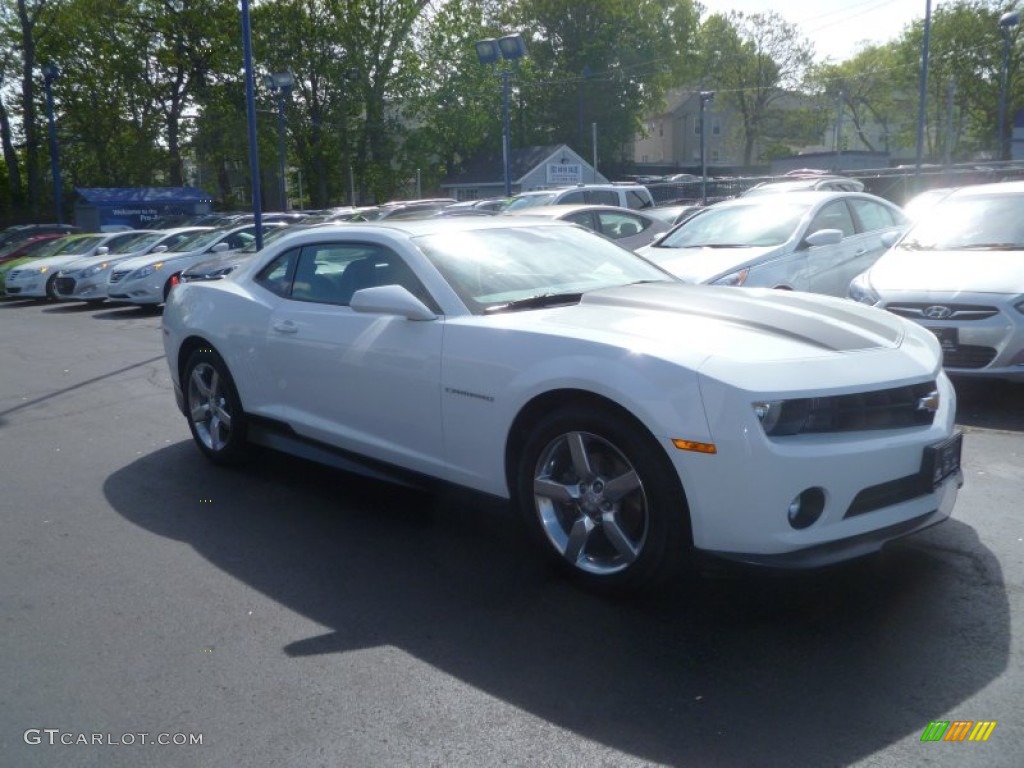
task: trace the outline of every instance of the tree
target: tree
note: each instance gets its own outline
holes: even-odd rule
[[[741,119],[739,140],[742,147],[743,165],[750,165],[754,159],[754,150],[764,138],[769,115],[778,100],[798,87],[812,61],[812,49],[809,42],[799,37],[798,30],[773,10],[760,14],[729,13],[726,17],[718,13],[710,17],[702,24],[700,39],[706,82],[716,90],[716,99],[736,110]]]
[[[523,0],[507,9],[507,23],[526,32],[530,52],[529,70],[534,80],[523,83],[525,104],[533,134],[524,139],[530,143],[567,143],[583,156],[590,155],[589,124],[598,123],[598,152],[603,170],[612,173],[621,172],[627,162],[623,150],[641,129],[641,117],[664,102],[665,93],[672,84],[687,79],[693,59],[683,52],[692,48],[697,28],[697,13],[692,3],[667,0],[603,0],[583,4],[572,0]]]

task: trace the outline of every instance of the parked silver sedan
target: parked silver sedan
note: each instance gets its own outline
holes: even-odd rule
[[[922,324],[937,336],[943,348],[945,370],[955,375],[1024,381],[1024,182],[1006,182],[958,188],[936,202],[911,230],[869,269],[850,284],[849,296],[857,301],[877,306]]]
[[[718,203],[694,215],[650,245],[636,251],[686,282],[808,291],[836,296],[846,296],[850,281],[880,257],[892,240],[882,241],[887,234],[894,239],[909,227],[908,219],[898,206],[868,193],[809,191],[775,195],[743,197]]]
[[[672,225],[650,213],[653,209],[643,212],[615,206],[581,204],[577,205],[554,205],[534,206],[513,211],[506,211],[501,215],[520,216],[538,216],[575,223],[605,236],[628,250],[635,250],[650,243],[658,235],[668,231]]]

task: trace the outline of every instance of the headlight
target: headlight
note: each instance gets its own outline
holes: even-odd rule
[[[858,302],[874,306],[880,303],[880,298],[870,285],[868,278],[867,273],[861,273],[852,280],[848,289],[848,297]]]
[[[750,269],[746,268],[716,279],[711,282],[712,285],[717,285],[740,286],[744,285],[749,275]]]
[[[110,265],[106,262],[97,264],[87,268],[81,273],[81,277],[85,278],[93,276],[106,269]]]
[[[146,266],[137,270],[127,277],[131,280],[144,278],[153,274],[164,266],[164,262],[158,262],[158,263]]]
[[[44,274],[45,273],[48,271],[49,267],[44,266],[40,268],[40,274]]]

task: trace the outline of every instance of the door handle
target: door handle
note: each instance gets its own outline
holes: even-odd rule
[[[275,331],[286,334],[293,334],[298,331],[298,327],[292,320],[285,320],[283,321],[275,322],[272,326]]]

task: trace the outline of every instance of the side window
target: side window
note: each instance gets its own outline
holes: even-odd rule
[[[602,212],[598,214],[600,225],[599,231],[611,239],[618,239],[635,235],[643,231],[646,223],[637,216],[614,212]]]
[[[845,238],[855,234],[855,229],[852,217],[844,201],[839,200],[828,204],[815,216],[807,230],[808,234],[824,229],[837,229],[842,231]]]
[[[617,192],[613,190],[586,190],[586,203],[591,204],[612,205],[619,206],[619,198]]]
[[[592,214],[588,211],[581,211],[573,214],[565,218],[565,220],[579,225],[591,230],[595,230],[596,228]]]
[[[281,254],[262,269],[255,278],[255,282],[279,296],[288,297],[299,254],[299,249],[293,249]]]
[[[637,210],[653,207],[653,202],[645,195],[635,190],[626,190],[626,207]]]
[[[354,293],[364,288],[400,284],[437,312],[436,304],[402,258],[388,249],[374,244],[360,243],[323,243],[303,247],[298,258],[291,294],[291,299],[327,304],[348,305]]]
[[[855,199],[850,201],[858,220],[861,232],[870,232],[891,227],[897,223],[891,211],[886,206],[870,200]]]
[[[557,200],[557,204],[581,204],[585,202],[584,192],[580,190],[567,193],[559,199]]]

